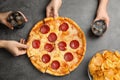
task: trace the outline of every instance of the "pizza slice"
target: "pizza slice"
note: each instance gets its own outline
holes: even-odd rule
[[[48,54],[46,51],[42,51],[40,52],[39,52],[33,56],[31,57],[30,58],[31,61],[34,66],[40,71],[44,73],[45,73],[47,68],[50,63],[52,57],[49,52]]]
[[[46,73],[48,73],[52,75],[58,76],[62,76],[70,73],[69,69],[68,68],[68,63],[67,65],[63,58],[63,56],[59,54],[55,54],[51,60],[51,61],[46,71]]]
[[[28,57],[35,56],[33,55],[37,54],[39,54],[37,53],[41,51],[39,50],[41,41],[40,40],[40,36],[38,35],[31,34],[29,37],[27,44],[29,46],[27,50],[27,53]]]
[[[64,60],[67,64],[69,68],[69,71],[73,71],[74,70],[78,67],[81,62],[83,58],[84,57],[73,52],[67,52],[65,53],[64,54],[63,58],[64,56]]]

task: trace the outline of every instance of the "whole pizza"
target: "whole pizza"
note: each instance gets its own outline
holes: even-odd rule
[[[29,47],[27,50],[27,54],[33,65],[40,71],[44,73],[46,73],[57,76],[62,76],[68,74],[72,71],[76,69],[79,65],[83,59],[86,51],[86,41],[84,33],[76,23],[72,20],[68,18],[64,17],[59,17],[55,18],[49,17],[51,18],[45,18],[44,20],[40,21],[36,24],[35,25],[30,32],[28,39],[27,44]]]

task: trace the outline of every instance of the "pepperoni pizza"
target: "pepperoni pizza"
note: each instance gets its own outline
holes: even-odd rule
[[[86,49],[86,41],[85,36],[83,32],[77,24],[72,20],[68,18],[64,17],[58,17],[56,18],[46,18],[43,20],[39,22],[34,26],[30,32],[29,37],[27,43],[27,44],[29,47],[27,50],[27,54],[31,61],[34,66],[39,70],[44,73],[48,73],[52,75],[58,76],[62,76],[68,74],[72,71],[76,69],[79,65],[84,57]]]

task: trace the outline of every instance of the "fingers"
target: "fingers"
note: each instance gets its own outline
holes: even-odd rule
[[[13,27],[8,21],[7,23],[7,19],[10,13],[11,15],[12,11],[8,11],[10,12],[5,12],[1,14],[1,23],[2,23],[8,27],[8,28],[13,29]]]
[[[3,20],[2,23],[9,27],[9,28],[13,30],[14,28],[10,23],[5,20]]]
[[[108,28],[109,24],[109,19],[106,19],[105,22]]]
[[[21,44],[25,44],[25,39],[21,38],[20,41]]]
[[[109,18],[96,18],[93,22],[97,21],[98,20],[104,20],[106,25],[107,25],[108,28],[109,24]]]
[[[92,22],[96,22],[97,20],[101,20],[97,18]]]
[[[21,38],[20,41],[21,45],[20,43],[19,48],[20,46],[19,51],[19,55],[23,55],[27,53],[26,52],[27,45],[25,45],[25,39]]]
[[[22,15],[25,20],[26,23],[28,20],[22,12],[18,11],[16,12],[18,12]]]
[[[11,53],[15,56],[18,56],[26,54],[26,50],[19,50],[14,53]]]
[[[58,10],[56,9],[55,8],[53,14],[54,16],[52,17],[58,17],[59,15],[58,14]]]
[[[54,11],[50,10],[52,11],[48,10],[46,14],[48,18],[49,17],[58,17],[59,16],[57,11],[55,9]]]
[[[18,47],[21,49],[26,49],[27,47],[27,45],[25,45],[25,39],[22,39],[21,37],[20,42]]]
[[[46,17],[58,17],[59,16],[58,11],[58,9],[54,8],[51,7],[50,9],[49,5],[46,10]]]
[[[23,55],[26,54],[26,50],[20,50],[18,55],[17,56]]]
[[[18,56],[26,54],[27,45],[25,45],[25,39],[21,38],[20,40],[20,44],[18,41],[16,45],[17,45],[17,48],[14,53],[14,56]]]
[[[14,11],[10,11],[6,12],[6,15],[8,15],[12,13]]]
[[[18,46],[20,49],[27,49],[27,45],[23,44],[20,43]]]
[[[48,6],[46,9],[46,17],[50,17],[51,11]]]

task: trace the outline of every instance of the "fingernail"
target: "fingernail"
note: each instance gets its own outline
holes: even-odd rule
[[[12,27],[11,29],[13,30],[15,28]]]
[[[29,19],[25,18],[25,22],[29,21],[27,20]]]

